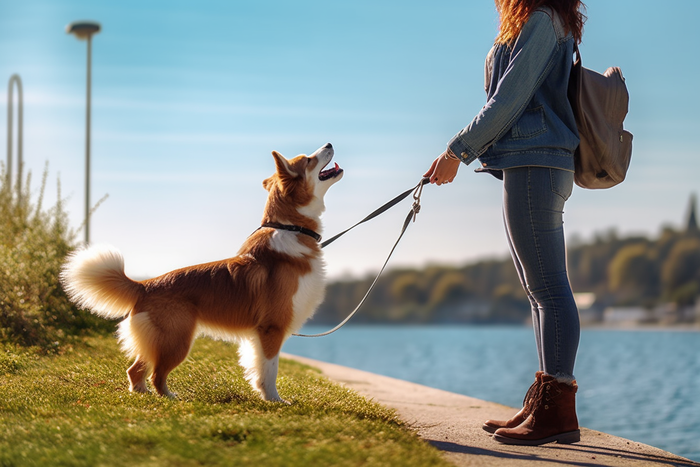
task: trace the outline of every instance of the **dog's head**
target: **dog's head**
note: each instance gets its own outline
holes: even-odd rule
[[[344,172],[336,163],[329,168],[334,152],[332,145],[328,143],[309,156],[301,155],[289,160],[276,151],[272,152],[276,166],[276,173],[272,176],[263,181],[264,188],[270,192],[270,198],[277,197],[284,200],[283,204],[288,205],[293,204],[298,212],[309,217],[318,217],[324,210],[323,198],[330,187],[342,178]]]

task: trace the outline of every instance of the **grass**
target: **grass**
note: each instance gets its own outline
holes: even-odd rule
[[[142,465],[147,466],[235,465],[278,466],[314,465],[355,466],[446,466],[439,453],[401,422],[394,411],[367,400],[350,390],[321,377],[316,370],[293,361],[281,360],[278,386],[280,394],[290,405],[264,402],[248,386],[236,361],[235,346],[202,338],[196,342],[189,359],[174,371],[169,378],[170,387],[180,396],[178,401],[152,395],[129,393],[125,370],[130,362],[119,352],[115,339],[110,337],[91,337],[79,340],[56,355],[48,355],[10,344],[0,345],[0,466]]]

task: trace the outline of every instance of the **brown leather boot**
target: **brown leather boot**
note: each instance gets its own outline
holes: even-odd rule
[[[510,419],[505,421],[495,420],[488,420],[482,425],[482,429],[490,433],[495,433],[495,431],[501,428],[512,428],[516,427],[525,421],[525,420],[529,414],[529,407],[533,399],[539,388],[541,376],[545,373],[539,370],[535,375],[535,382],[531,385],[526,394],[523,401],[523,408]]]
[[[557,381],[552,375],[542,375],[539,389],[534,399],[528,416],[520,425],[514,428],[501,428],[494,433],[493,439],[505,444],[530,445],[539,445],[554,442],[568,444],[580,441],[580,432],[575,407],[575,397],[578,387],[575,380],[570,384]]]

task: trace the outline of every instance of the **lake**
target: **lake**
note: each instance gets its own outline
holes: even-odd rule
[[[599,330],[583,329],[575,372],[578,384],[577,411],[580,425],[660,448],[700,462],[700,332],[667,330]],[[327,337],[315,338],[292,337],[284,345],[284,352],[359,369],[515,407],[521,407],[524,394],[532,382],[538,366],[532,329],[527,327],[475,326],[436,326],[347,326]],[[326,331],[327,327],[307,326],[302,332],[311,333]]]

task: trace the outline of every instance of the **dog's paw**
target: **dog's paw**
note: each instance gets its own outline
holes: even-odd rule
[[[261,395],[263,400],[267,402],[280,403],[287,405],[291,405],[291,403],[283,399],[275,392],[274,394],[266,395],[263,392]]]
[[[291,406],[292,404],[291,402],[281,398],[277,398],[279,399],[267,401],[269,402],[276,403],[283,405]]]
[[[161,397],[167,398],[173,400],[178,400],[179,398],[177,394],[166,389],[165,391],[157,391],[158,395]]]
[[[147,388],[145,384],[141,385],[134,385],[129,388],[129,391],[133,393],[139,394],[140,393],[145,394],[149,394],[150,392]]]

